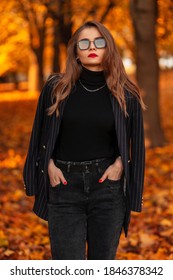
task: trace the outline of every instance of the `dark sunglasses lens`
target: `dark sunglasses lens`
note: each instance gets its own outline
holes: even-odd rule
[[[87,39],[83,40],[80,40],[78,43],[79,49],[84,50],[88,49],[89,45],[89,40],[85,40]]]
[[[99,38],[94,41],[95,42],[95,46],[98,48],[105,48],[106,46],[106,42],[104,38]]]

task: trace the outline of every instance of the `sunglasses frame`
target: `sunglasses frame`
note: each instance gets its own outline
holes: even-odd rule
[[[91,41],[88,39],[82,39],[77,43],[77,47],[78,46],[80,50],[88,50],[90,48],[91,42],[93,42],[95,47],[98,49],[102,49],[106,47],[106,40],[102,37],[98,37],[100,38],[97,38],[92,41]],[[103,47],[97,47],[96,45],[96,41],[100,39],[103,39],[105,43],[105,46]],[[88,43],[89,43],[87,48],[84,49],[80,48],[79,43],[82,41],[88,41]]]

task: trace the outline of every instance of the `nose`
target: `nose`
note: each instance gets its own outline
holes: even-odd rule
[[[95,46],[93,41],[91,41],[90,44],[90,49],[95,49]]]

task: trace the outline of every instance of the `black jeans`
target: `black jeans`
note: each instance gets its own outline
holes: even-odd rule
[[[123,192],[123,188],[121,180],[113,181],[115,180],[106,179],[103,183],[99,183],[98,181],[108,166],[113,163],[115,159],[99,159],[97,160],[82,162],[68,162],[57,160],[56,164],[62,171],[67,182],[67,186],[61,183],[54,187],[50,186],[49,190],[48,217],[48,221],[52,258],[59,260],[82,260],[86,259],[93,260],[111,260],[115,259],[116,252],[123,225],[125,213],[125,200]]]

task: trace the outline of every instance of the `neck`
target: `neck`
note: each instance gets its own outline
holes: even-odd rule
[[[94,71],[84,67],[82,67],[82,72],[80,78],[80,79],[85,86],[90,85],[96,86],[97,87],[101,86],[105,84],[105,79],[104,72],[102,71]]]

